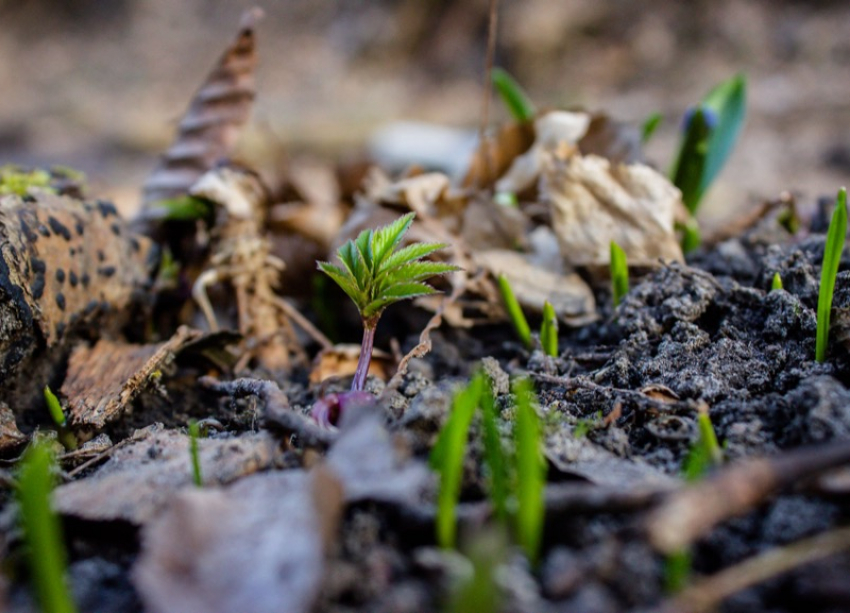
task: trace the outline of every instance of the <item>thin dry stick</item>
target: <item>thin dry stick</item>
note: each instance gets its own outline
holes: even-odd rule
[[[493,166],[487,133],[489,122],[489,111],[492,88],[491,84],[497,34],[498,20],[498,0],[490,0],[489,7],[488,35],[485,65],[482,102],[481,122],[479,130],[479,146],[483,161],[484,173],[484,182],[489,185],[493,179]]]
[[[690,613],[713,610],[721,602],[735,593],[798,567],[830,556],[850,548],[850,527],[845,527],[802,540],[787,546],[770,550],[724,570],[710,577],[697,581],[682,592],[662,611],[686,611]]]
[[[273,303],[279,308],[306,333],[325,349],[332,349],[333,343],[304,316],[284,299],[277,297],[273,297]]]

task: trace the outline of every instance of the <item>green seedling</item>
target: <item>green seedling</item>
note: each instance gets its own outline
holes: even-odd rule
[[[843,252],[847,228],[846,189],[841,187],[838,194],[827,235],[821,273],[821,281],[819,291],[817,314],[816,360],[821,363],[825,361],[828,342],[832,304],[836,278],[841,257]]]
[[[692,572],[692,555],[689,549],[683,549],[667,556],[664,563],[664,583],[665,591],[669,594],[675,594],[682,591],[689,583]]]
[[[361,351],[351,389],[358,392],[364,389],[373,347],[377,324],[383,312],[389,305],[404,300],[436,293],[435,289],[424,282],[429,278],[458,270],[457,266],[421,259],[447,246],[439,243],[415,243],[397,250],[416,215],[409,213],[390,224],[381,228],[364,230],[355,240],[346,242],[336,253],[343,267],[326,262],[318,262],[318,268],[332,278],[354,302],[360,314],[364,330]]]
[[[658,112],[653,113],[643,122],[641,132],[641,141],[643,144],[647,144],[663,121],[663,115]]]
[[[43,393],[46,404],[51,417],[57,427],[58,439],[66,449],[71,450],[76,449],[78,443],[76,437],[73,433],[67,426],[67,421],[59,400],[50,389],[49,386],[45,386]]]
[[[438,544],[444,548],[453,548],[456,543],[456,507],[460,492],[463,469],[463,463],[469,427],[475,410],[479,403],[485,387],[485,380],[482,372],[475,376],[467,387],[455,395],[452,406],[452,412],[444,427],[430,456],[430,465],[439,475],[439,488],[437,508],[436,528]]]
[[[531,348],[532,342],[531,331],[527,320],[516,298],[510,283],[505,275],[499,275],[497,280],[502,299],[510,320],[519,339],[526,348]]]
[[[0,196],[12,194],[23,196],[27,195],[30,188],[36,188],[46,190],[52,192],[56,191],[50,187],[51,176],[49,172],[41,169],[29,170],[13,165],[0,166]]]
[[[76,609],[65,579],[66,557],[59,520],[50,506],[50,495],[53,485],[51,470],[53,459],[50,451],[44,443],[34,442],[26,452],[20,469],[17,496],[26,551],[36,596],[43,613],[74,613]]]
[[[176,198],[159,201],[154,207],[160,211],[161,219],[167,221],[180,221],[209,220],[213,217],[214,207],[213,203],[208,200],[189,195],[185,195]]]
[[[783,285],[781,277],[778,272],[775,272],[772,279],[771,287],[771,291],[774,291],[783,289]]]
[[[540,339],[542,348],[545,354],[552,357],[558,357],[558,321],[556,313],[553,306],[549,301],[545,301],[543,309],[543,318],[540,331]]]
[[[626,255],[623,249],[611,240],[610,249],[610,269],[612,288],[613,306],[617,307],[629,290],[629,277],[627,259]]]
[[[699,412],[697,419],[698,431],[698,437],[685,460],[683,468],[683,476],[686,481],[693,482],[701,480],[712,466],[719,466],[723,460],[723,454],[706,408]]]
[[[536,397],[531,383],[526,379],[520,379],[514,385],[517,406],[515,432],[516,458],[516,496],[517,500],[516,521],[516,530],[517,540],[531,563],[536,564],[539,553],[545,512],[544,491],[546,480],[546,466],[542,453],[542,431],[536,407]]]
[[[496,90],[514,119],[519,122],[526,122],[534,119],[537,112],[535,107],[526,93],[514,78],[506,71],[495,66],[492,71],[491,79]]]
[[[484,528],[472,538],[469,544],[464,548],[471,572],[452,587],[447,609],[450,613],[498,613],[502,599],[502,590],[496,579],[496,570],[508,557],[508,544],[505,532],[500,526]]]
[[[190,457],[192,469],[193,481],[194,485],[201,488],[203,484],[198,447],[198,440],[200,436],[200,430],[197,420],[191,420],[188,426],[189,442]]]
[[[495,516],[503,525],[507,525],[509,518],[509,512],[508,503],[510,495],[511,485],[508,462],[503,447],[497,424],[497,410],[494,398],[489,387],[485,383],[480,401],[482,412],[482,423],[484,450],[484,462],[489,474],[488,485],[489,496],[493,506]]]

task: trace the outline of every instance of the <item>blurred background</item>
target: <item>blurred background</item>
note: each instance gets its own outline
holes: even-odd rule
[[[582,106],[639,125],[653,112],[660,111],[666,119],[648,148],[648,159],[665,170],[672,159],[683,111],[718,82],[740,71],[749,78],[748,118],[739,145],[704,207],[710,219],[791,190],[807,201],[835,191],[850,175],[850,1],[667,0],[501,0],[496,63],[514,74],[539,107]],[[126,213],[137,204],[139,187],[172,137],[175,123],[235,30],[242,10],[256,3],[239,0],[109,0],[0,0],[0,164],[67,165],[87,172],[94,193],[116,199]],[[333,161],[347,159],[364,151],[378,128],[399,120],[417,120],[474,131],[480,120],[488,0],[341,0],[278,0],[261,5],[267,15],[258,28],[260,63],[254,120],[242,146],[247,158],[307,156]],[[507,119],[503,107],[494,102],[493,122]]]

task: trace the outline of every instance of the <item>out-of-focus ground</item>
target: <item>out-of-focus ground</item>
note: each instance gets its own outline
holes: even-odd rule
[[[808,199],[833,192],[850,178],[850,5],[841,1],[695,0],[690,2],[610,0],[501,0],[497,63],[512,72],[540,106],[586,106],[638,124],[656,110],[668,118],[648,148],[649,158],[664,169],[672,158],[682,112],[717,82],[741,70],[749,77],[749,114],[741,142],[708,201],[718,216],[791,189]],[[194,91],[234,31],[242,10],[254,2],[201,0],[37,0],[26,2],[0,0],[0,163],[62,164],[85,170],[97,193],[116,198],[126,211],[134,205],[141,182],[171,138],[173,127]],[[259,27],[260,68],[253,128],[245,143],[248,156],[312,153],[334,161],[360,150],[378,127],[396,120],[418,120],[474,129],[479,121],[488,0],[449,0],[353,1],[279,0],[265,4],[266,18]],[[505,112],[495,103],[494,119],[505,119]]]

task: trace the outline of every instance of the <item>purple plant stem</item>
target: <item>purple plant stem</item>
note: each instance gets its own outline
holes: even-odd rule
[[[363,320],[364,331],[361,346],[361,351],[351,387],[351,391],[363,391],[368,373],[373,347],[375,334],[377,323],[377,319]]]

